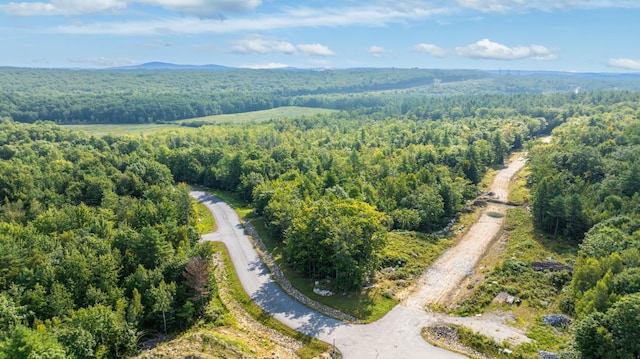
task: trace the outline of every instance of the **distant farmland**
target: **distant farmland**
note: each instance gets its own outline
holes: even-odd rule
[[[65,127],[74,130],[82,131],[89,134],[97,136],[114,135],[122,136],[123,135],[147,135],[167,131],[187,131],[193,129],[187,126],[182,126],[182,124],[196,123],[201,125],[212,124],[236,123],[251,122],[261,122],[273,119],[292,118],[322,114],[332,113],[337,111],[328,109],[288,106],[273,109],[235,114],[227,114],[188,119],[181,120],[166,124],[101,124],[79,125],[62,125]]]

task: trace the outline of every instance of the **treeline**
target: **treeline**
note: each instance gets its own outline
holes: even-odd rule
[[[640,264],[640,163],[640,101],[630,100],[617,103],[595,103],[589,110],[568,118],[567,122],[554,130],[552,144],[536,147],[530,154],[531,178],[534,220],[538,228],[559,237],[564,237],[580,245],[570,285],[563,291],[562,308],[577,319],[574,337],[576,345],[583,358],[640,358]]]
[[[607,92],[601,93],[542,95],[484,95],[450,98],[452,107],[434,121],[428,113],[439,107],[410,102],[405,112],[402,103],[364,112],[358,108],[336,114],[286,120],[274,120],[261,124],[203,127],[200,132],[168,135],[154,139],[159,161],[170,168],[175,180],[194,183],[235,192],[254,205],[256,212],[264,216],[273,237],[282,242],[287,261],[302,274],[315,279],[331,279],[336,289],[356,289],[369,280],[376,269],[377,253],[385,229],[411,230],[429,232],[442,229],[470,198],[477,196],[477,185],[489,167],[501,164],[511,150],[521,148],[525,141],[547,133],[569,118],[594,114],[599,103],[623,107],[638,100],[638,94],[630,92]],[[374,228],[365,228],[358,217],[364,217],[377,224]],[[425,103],[444,106],[447,102],[443,99]]]
[[[0,358],[119,358],[136,351],[141,335],[186,329],[203,314],[204,306],[216,289],[209,285],[207,250],[196,245],[199,236],[194,227],[196,217],[187,185],[174,186],[171,173],[167,167],[153,159],[153,148],[147,143],[117,138],[98,139],[71,132],[50,124],[23,125],[6,122],[0,125]]]
[[[210,71],[192,70],[177,71],[121,70],[101,71],[25,69],[1,68],[0,73],[0,118],[7,117],[19,122],[52,121],[58,123],[145,123],[168,121],[213,115],[254,111],[293,105],[313,105],[314,101],[304,97],[309,96],[321,98],[328,94],[348,94],[432,85],[435,80],[446,82],[485,78],[488,74],[477,71],[455,70],[360,69],[316,71],[312,70],[287,71],[281,70],[243,70],[235,69]],[[352,102],[343,105],[353,106]],[[334,108],[340,107],[334,103]]]
[[[565,75],[493,76],[485,72],[465,70],[386,69],[306,70],[247,70],[237,69],[215,70],[61,70],[0,68],[0,118],[10,118],[18,122],[52,121],[60,124],[105,123],[146,123],[165,122],[214,115],[263,110],[285,106],[300,106],[347,110],[359,109],[360,113],[384,112],[392,116],[402,113],[411,113],[418,118],[442,119],[473,116],[471,109],[487,114],[492,105],[486,103],[490,96],[513,94],[515,105],[521,102],[518,95],[541,94],[567,94],[560,97],[567,99],[578,88],[585,92],[599,93],[603,90],[639,90],[640,86],[634,78],[617,77],[607,78],[578,77]],[[501,111],[509,111],[504,98],[499,99]],[[511,112],[521,114],[523,109],[511,106]]]

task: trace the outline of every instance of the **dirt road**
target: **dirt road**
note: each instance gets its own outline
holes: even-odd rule
[[[464,358],[464,356],[435,347],[425,342],[420,334],[423,327],[439,323],[458,323],[478,327],[484,326],[480,319],[463,319],[425,312],[425,305],[443,303],[450,294],[454,292],[459,284],[472,270],[502,226],[503,218],[495,213],[506,214],[506,207],[499,204],[490,204],[484,209],[480,218],[465,234],[456,245],[448,250],[430,267],[423,274],[402,302],[379,321],[365,325],[348,324],[321,314],[303,305],[285,293],[273,280],[260,260],[235,211],[224,202],[206,193],[194,191],[191,195],[204,204],[212,211],[218,226],[218,232],[203,236],[203,240],[218,240],[226,244],[243,287],[255,302],[278,320],[294,329],[330,343],[334,342],[345,358],[416,358]],[[518,159],[497,174],[490,188],[496,200],[505,201],[508,191],[509,180],[525,163],[525,159]],[[501,335],[508,337],[521,334],[502,324],[499,320],[490,320],[490,331],[502,331]]]
[[[260,260],[235,211],[229,205],[215,197],[202,192],[194,191],[190,195],[204,204],[213,212],[219,231],[203,236],[203,240],[211,240],[222,241],[228,248],[234,267],[245,290],[254,301],[267,312],[282,323],[298,331],[336,345],[346,359],[363,358],[399,358],[412,359],[433,358],[454,359],[465,357],[425,343],[420,334],[422,328],[433,321],[426,313],[398,306],[377,322],[365,325],[348,324],[317,312],[303,305],[285,293],[272,278],[264,265]]]
[[[490,202],[483,210],[478,220],[469,228],[456,245],[452,247],[444,253],[427,269],[410,289],[404,295],[402,305],[413,309],[424,310],[426,305],[435,304],[446,304],[448,299],[455,291],[464,278],[472,273],[474,268],[502,227],[507,206]],[[513,175],[525,165],[525,158],[519,158],[497,173],[488,191],[493,194],[492,199],[497,201],[506,202],[509,188],[509,182]]]

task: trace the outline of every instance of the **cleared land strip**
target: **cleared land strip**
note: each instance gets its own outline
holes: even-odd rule
[[[492,242],[500,232],[506,214],[507,206],[495,203],[490,203],[483,209],[479,219],[465,233],[456,245],[447,250],[429,267],[425,271],[412,287],[406,293],[401,305],[418,310],[424,310],[427,305],[444,305],[466,276],[470,275],[478,262]],[[492,200],[506,203],[510,180],[516,172],[520,170],[527,161],[521,157],[511,162],[508,166],[497,173],[488,192],[493,193]]]

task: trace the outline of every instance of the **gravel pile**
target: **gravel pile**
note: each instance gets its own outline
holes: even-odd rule
[[[436,326],[428,328],[434,337],[439,340],[455,341],[459,340],[459,338],[457,330],[451,327],[445,326]]]

